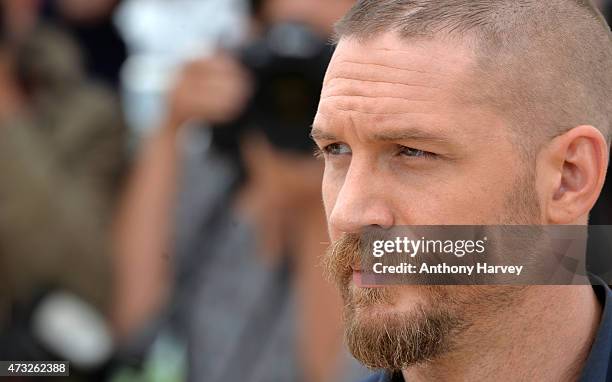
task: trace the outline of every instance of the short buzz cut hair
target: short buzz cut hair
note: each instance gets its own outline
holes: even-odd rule
[[[609,143],[612,135],[612,34],[603,16],[589,0],[359,0],[349,12],[336,26],[336,39],[349,38],[365,40],[387,32],[392,32],[405,39],[426,39],[447,38],[453,41],[465,41],[473,47],[476,59],[475,69],[477,74],[476,88],[469,92],[468,98],[493,108],[508,120],[522,143],[534,141],[538,145],[579,125],[592,125],[599,129]]]

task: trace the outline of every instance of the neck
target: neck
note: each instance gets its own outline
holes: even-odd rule
[[[601,307],[590,285],[578,286],[532,286],[527,288],[525,298],[516,306],[486,319],[481,319],[459,336],[453,351],[434,361],[413,367],[403,371],[404,379],[411,382],[440,380],[450,381],[481,380],[511,381],[522,380],[555,381],[572,381],[578,379],[587,358],[601,318]]]

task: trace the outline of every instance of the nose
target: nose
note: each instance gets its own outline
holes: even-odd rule
[[[393,212],[385,198],[387,193],[381,181],[377,181],[376,173],[370,169],[352,165],[346,175],[338,193],[329,217],[329,225],[335,232],[350,233],[360,233],[364,228],[375,226],[386,228],[392,227],[394,223],[394,217]]]

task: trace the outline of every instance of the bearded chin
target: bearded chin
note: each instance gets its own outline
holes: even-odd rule
[[[392,295],[390,289],[381,287],[373,288],[359,288],[355,286],[351,288],[346,288],[345,297],[346,295],[345,302],[346,306],[351,308],[354,310],[363,308],[365,309],[380,306],[391,305],[393,301]]]
[[[396,296],[396,287],[363,288],[351,282],[353,273],[350,266],[359,260],[359,237],[355,235],[345,235],[332,245],[324,259],[323,265],[330,280],[335,281],[340,289],[345,304],[344,315],[346,344],[355,358],[366,366],[375,369],[400,370],[413,365],[429,361],[450,350],[451,333],[461,327],[461,323],[450,314],[435,307],[440,305],[440,301],[445,299],[440,290],[430,286],[411,286],[415,288],[421,288],[424,296],[429,296],[427,304],[416,304],[408,312],[392,312]]]
[[[453,331],[458,330],[463,325],[449,314],[420,304],[413,306],[409,312],[389,312],[393,299],[392,289],[386,288],[356,288],[348,292],[350,296],[345,305],[344,317],[345,325],[345,341],[351,353],[356,359],[369,368],[397,371],[430,361],[442,355],[451,349],[451,339]]]

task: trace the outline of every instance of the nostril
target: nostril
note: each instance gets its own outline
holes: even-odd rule
[[[389,230],[394,227],[392,223],[388,223],[390,224],[373,224],[369,226],[370,229],[379,230],[385,230],[383,231]]]

